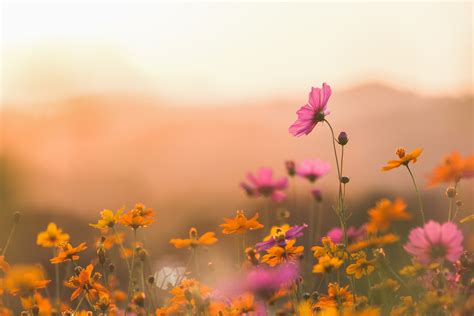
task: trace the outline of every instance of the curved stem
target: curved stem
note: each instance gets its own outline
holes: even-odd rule
[[[15,231],[17,224],[16,222],[15,222],[12,227],[5,245],[2,251],[1,256],[5,256],[5,255],[10,243]]]
[[[425,224],[425,218],[422,201],[420,192],[418,188],[413,174],[410,168],[407,163],[407,166],[406,164],[407,170],[408,170],[412,180],[417,196],[419,205],[420,211],[422,218],[423,224]]]

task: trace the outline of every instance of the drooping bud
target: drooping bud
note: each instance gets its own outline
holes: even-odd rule
[[[109,272],[112,273],[115,271],[115,266],[112,262],[110,265],[109,263]]]
[[[449,198],[453,198],[455,197],[457,193],[455,188],[453,187],[448,187],[446,190],[446,196]]]
[[[338,143],[343,146],[347,144],[348,142],[348,137],[346,132],[342,131],[342,133],[341,131],[338,137]]]

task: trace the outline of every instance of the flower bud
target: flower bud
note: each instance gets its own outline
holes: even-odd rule
[[[286,161],[285,164],[288,175],[292,177],[296,174],[295,163],[294,161],[290,160],[291,161]]]
[[[147,280],[150,285],[153,285],[155,282],[155,277],[151,275],[150,275]]]
[[[115,266],[112,262],[110,265],[109,263],[109,272],[112,273],[115,271]]]
[[[453,187],[448,187],[446,190],[446,196],[449,198],[453,198],[455,197],[457,193],[455,188]]]
[[[350,182],[350,178],[345,176],[344,176],[342,177],[341,178],[341,183],[346,184]]]
[[[338,137],[338,143],[343,146],[347,144],[348,142],[348,138],[347,133],[343,131],[342,133],[341,131]]]
[[[17,224],[18,224],[21,218],[21,213],[18,211],[16,211],[13,216],[14,223]]]
[[[456,206],[459,207],[460,207],[464,204],[463,203],[461,200],[457,200],[456,202]]]
[[[144,307],[145,303],[145,293],[143,292],[137,292],[133,297],[133,303],[140,307]]]
[[[311,192],[313,196],[313,197],[318,203],[322,202],[322,195],[320,190],[318,189],[312,189]]]

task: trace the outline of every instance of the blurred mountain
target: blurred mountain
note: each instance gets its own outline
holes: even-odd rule
[[[287,131],[289,126],[296,118],[296,110],[307,101],[305,94],[278,100],[221,106],[217,101],[212,105],[192,106],[167,104],[155,96],[119,95],[90,95],[73,98],[52,104],[31,106],[29,112],[12,105],[3,106],[1,155],[3,188],[8,194],[2,192],[4,208],[58,212],[70,211],[90,217],[95,216],[102,208],[115,208],[141,201],[157,209],[161,218],[172,218],[179,214],[183,222],[189,216],[205,212],[228,214],[231,210],[252,205],[237,186],[247,173],[261,166],[274,166],[277,175],[284,175],[284,161],[288,159],[320,158],[333,163],[332,146],[327,126],[318,126],[308,137],[294,138]],[[345,174],[351,178],[348,190],[349,198],[355,199],[368,192],[379,191],[402,194],[411,189],[410,179],[403,170],[381,174],[380,167],[388,160],[394,158],[394,148],[402,146],[410,150],[416,147],[424,147],[423,155],[414,169],[419,182],[423,186],[425,174],[446,154],[458,149],[464,155],[473,153],[473,96],[457,97],[431,97],[394,89],[378,83],[370,83],[344,91],[335,91],[329,103],[331,114],[328,118],[337,132],[344,130],[348,133],[350,140],[345,152]],[[335,187],[335,171],[316,184],[324,191],[331,192]],[[472,182],[462,188],[468,196],[472,196]],[[305,191],[308,187],[303,180],[296,184]]]

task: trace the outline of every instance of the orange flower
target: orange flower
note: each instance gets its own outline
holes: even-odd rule
[[[313,273],[317,273],[326,274],[336,270],[343,264],[343,262],[340,258],[327,255],[325,255],[318,258],[318,263],[314,265],[312,271]]]
[[[231,305],[231,315],[246,315],[252,312],[255,312],[256,308],[256,305],[254,296],[250,293],[244,293],[238,297],[233,299]]]
[[[117,234],[106,234],[96,240],[96,247],[102,247],[106,250],[110,250],[113,246],[115,244],[119,245],[123,243],[125,236],[126,235],[122,232],[118,232]],[[104,237],[105,239],[101,238]]]
[[[108,290],[98,282],[101,277],[101,274],[96,272],[92,275],[93,268],[94,268],[92,264],[89,264],[86,268],[81,270],[78,275],[70,278],[69,280],[65,282],[65,285],[70,288],[74,288],[75,290],[71,295],[70,300],[72,301],[78,297],[83,293],[88,296],[89,300],[93,300],[99,297],[99,295],[108,295]]]
[[[365,248],[370,247],[379,247],[388,244],[394,243],[398,241],[399,237],[394,234],[390,233],[380,236],[372,236],[365,240],[362,240],[354,243],[348,246],[348,251],[351,252],[358,251]]]
[[[297,261],[301,257],[304,247],[300,246],[294,247],[296,240],[290,240],[286,243],[285,247],[275,246],[267,250],[267,254],[262,257],[262,262],[266,263],[272,267],[284,262],[291,261]]]
[[[421,154],[423,150],[422,148],[417,148],[407,155],[404,148],[399,148],[395,151],[399,158],[398,160],[392,160],[388,161],[386,166],[382,167],[382,171],[387,171],[396,168],[400,167],[402,165],[409,166],[407,165],[411,162],[416,163],[417,159]]]
[[[49,260],[53,264],[58,264],[69,260],[76,261],[80,258],[79,257],[78,253],[87,249],[86,243],[83,242],[76,247],[74,247],[69,243],[62,247],[62,249],[58,254],[57,256]]]
[[[106,209],[105,209],[100,213],[102,218],[98,220],[97,224],[88,224],[92,227],[99,229],[105,229],[110,227],[110,228],[114,227],[115,223],[119,220],[120,217],[123,212],[123,208],[121,208],[114,214],[112,210]]]
[[[358,279],[362,278],[362,276],[371,274],[375,269],[374,264],[374,260],[367,260],[365,253],[361,252],[360,254],[357,254],[357,258],[355,262],[349,265],[346,269],[346,273],[349,275],[354,275],[356,279]]]
[[[412,219],[412,214],[406,212],[406,203],[402,199],[398,198],[393,202],[385,198],[378,201],[375,207],[369,210],[368,213],[370,217],[370,221],[367,225],[367,232],[386,231],[390,226],[393,221],[404,221]]]
[[[204,297],[210,294],[211,290],[209,287],[202,285],[197,281],[193,279],[184,279],[181,283],[172,289],[169,293],[173,295],[171,302],[175,304],[181,305],[185,305],[188,301],[186,292],[195,293],[200,295],[198,296]]]
[[[328,295],[322,295],[319,300],[316,304],[316,306],[321,308],[336,307],[339,305],[345,306],[349,306],[353,304],[353,295],[348,289],[349,286],[344,287],[340,287],[337,283],[329,283],[328,288]]]
[[[154,222],[153,218],[154,214],[153,210],[150,208],[146,208],[144,204],[137,203],[134,208],[123,215],[119,219],[120,223],[133,229],[137,229],[140,227],[146,227]]]
[[[201,236],[199,237],[198,233],[196,229],[197,228],[191,228],[189,231],[189,238],[187,239],[171,239],[170,242],[173,245],[177,248],[181,248],[190,247],[194,248],[200,245],[211,245],[217,242],[218,241],[216,237],[214,232],[207,232]]]
[[[21,302],[24,309],[26,310],[30,310],[36,305],[39,309],[39,315],[42,316],[47,315],[51,315],[52,313],[52,307],[50,302],[49,299],[43,297],[40,293],[36,292],[33,296],[23,297],[21,298]]]
[[[433,187],[443,182],[447,183],[454,182],[459,182],[461,178],[466,177],[474,177],[474,155],[468,157],[463,159],[459,153],[455,151],[446,157],[444,159],[439,165],[434,168],[432,172],[428,177],[429,180],[428,187]]]
[[[32,295],[34,291],[38,289],[45,288],[48,283],[50,283],[50,280],[45,280],[43,271],[40,267],[36,266],[26,265],[13,265],[9,270],[5,277],[4,282],[4,287],[13,295],[19,294],[23,297]]]
[[[49,223],[47,227],[46,231],[41,232],[37,235],[37,239],[36,243],[40,246],[49,248],[54,247],[58,247],[64,243],[69,241],[69,235],[62,232],[62,229],[58,228],[55,223]]]
[[[99,298],[95,304],[95,306],[96,310],[104,314],[104,315],[108,315],[109,312],[112,312],[116,310],[116,306],[113,303],[109,295],[105,293],[99,293]]]
[[[237,214],[234,219],[224,218],[225,223],[221,224],[220,227],[224,229],[221,231],[225,234],[243,234],[250,230],[260,229],[263,228],[263,225],[257,221],[259,216],[257,212],[252,218],[248,219],[246,217],[242,211],[237,211]]]

